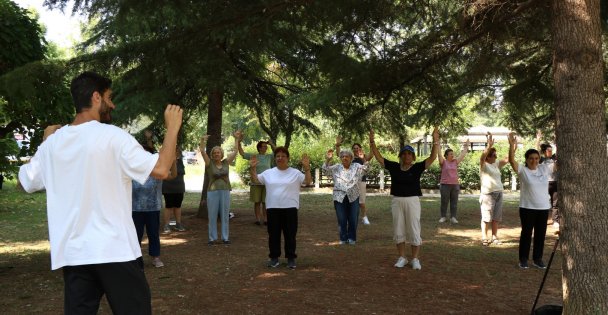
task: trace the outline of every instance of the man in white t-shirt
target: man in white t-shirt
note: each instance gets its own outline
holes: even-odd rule
[[[65,288],[64,301],[64,314],[97,314],[101,297],[105,294],[114,314],[151,314],[151,299],[150,290],[142,268],[135,260],[142,255],[131,216],[131,179],[143,184],[149,175],[162,180],[167,177],[175,155],[176,142],[182,119],[182,111],[178,105],[168,105],[164,114],[167,130],[162,147],[157,155],[145,151],[131,135],[117,127],[101,123],[111,121],[111,112],[115,107],[112,100],[111,80],[91,72],[84,72],[71,82],[71,92],[76,110],[76,117],[71,124],[64,126],[50,126],[45,131],[44,140],[29,163],[22,166],[19,172],[19,182],[25,191],[30,192],[46,189],[47,209],[52,270],[63,268]]]

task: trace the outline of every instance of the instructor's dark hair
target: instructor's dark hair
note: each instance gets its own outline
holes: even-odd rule
[[[102,76],[96,73],[87,71],[74,78],[71,83],[71,93],[75,107],[77,113],[81,113],[83,110],[92,107],[91,98],[94,92],[97,92],[102,95],[110,88],[112,83],[111,79]]]

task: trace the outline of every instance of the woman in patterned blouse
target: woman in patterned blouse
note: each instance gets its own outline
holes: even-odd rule
[[[334,186],[333,195],[333,200],[339,226],[339,230],[340,244],[349,244],[354,245],[356,242],[356,235],[359,212],[359,188],[358,184],[362,177],[365,173],[367,166],[355,163],[351,163],[353,159],[353,155],[352,151],[344,150],[339,153],[341,164],[332,165],[333,154],[333,150],[328,150],[326,157],[326,161],[323,166],[323,170],[329,175],[333,177]]]

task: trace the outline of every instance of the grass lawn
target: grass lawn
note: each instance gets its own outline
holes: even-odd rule
[[[271,314],[279,312],[293,314],[529,314],[544,271],[533,269],[521,271],[517,267],[517,251],[520,228],[517,210],[518,196],[509,194],[504,205],[505,215],[499,234],[504,244],[499,246],[481,247],[478,196],[461,196],[459,204],[459,224],[439,223],[438,196],[422,196],[422,226],[421,271],[393,268],[398,255],[392,240],[392,219],[390,211],[390,197],[385,193],[368,195],[367,207],[371,225],[359,225],[357,246],[338,245],[337,224],[329,190],[314,192],[306,189],[301,196],[298,237],[298,269],[293,271],[284,267],[270,269],[265,266],[267,258],[267,235],[263,227],[254,225],[254,215],[247,193],[232,193],[231,208],[237,215],[230,223],[232,246],[207,246],[207,220],[196,217],[200,194],[188,193],[183,204],[185,232],[161,236],[163,268],[151,268],[147,254],[147,240],[141,245],[146,261],[146,275],[151,286],[154,314]],[[0,192],[0,306],[4,314],[61,314],[63,299],[63,283],[61,271],[50,271],[44,193],[28,194],[15,191],[14,182],[8,182]],[[539,304],[561,304],[561,256],[558,251]],[[547,263],[555,240],[549,227],[544,254]],[[106,301],[101,304],[100,314],[111,314]]]

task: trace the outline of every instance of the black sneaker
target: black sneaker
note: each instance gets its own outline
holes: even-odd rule
[[[529,269],[528,263],[526,262],[520,262],[519,264],[519,268],[522,269]]]
[[[539,269],[545,269],[547,268],[543,261],[541,260],[536,260],[533,262],[533,266]]]
[[[289,260],[288,258],[288,265],[287,263],[288,268],[292,269],[296,269],[296,262],[294,258],[290,258]]]
[[[231,243],[231,241],[229,240],[223,240],[223,244],[226,245],[230,245]]]
[[[207,245],[208,243],[208,246],[214,246],[216,244],[215,241],[208,241]]]
[[[279,266],[280,264],[278,258],[273,258],[269,260],[267,264],[268,267],[275,268]]]

